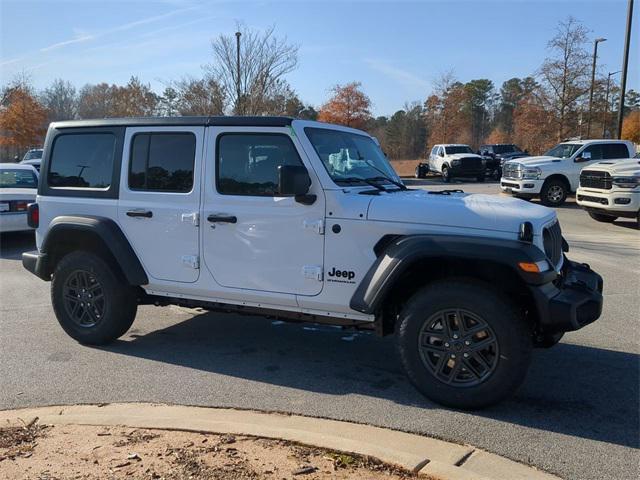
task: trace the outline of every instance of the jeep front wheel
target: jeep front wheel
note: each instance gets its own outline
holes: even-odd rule
[[[544,184],[541,190],[541,201],[544,206],[555,207],[562,205],[566,200],[568,193],[567,185],[561,180],[557,179],[553,179],[544,183]]]
[[[412,383],[427,397],[446,406],[468,409],[482,408],[496,403],[513,393],[524,379],[529,365],[532,347],[532,334],[522,316],[508,301],[484,284],[465,281],[450,280],[437,282],[427,286],[414,295],[402,310],[399,320],[397,342],[402,363]]]
[[[59,323],[68,335],[83,344],[100,345],[108,343],[123,335],[133,323],[137,309],[137,300],[134,288],[126,284],[102,258],[92,253],[81,251],[66,255],[59,261],[53,276],[51,290],[53,308]]]

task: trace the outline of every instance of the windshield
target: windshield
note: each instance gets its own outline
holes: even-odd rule
[[[568,158],[572,156],[582,145],[578,144],[558,144],[543,155],[550,156],[560,158]]]
[[[37,177],[33,171],[25,169],[4,169],[0,171],[0,188],[37,188]]]
[[[41,159],[42,157],[42,150],[29,150],[25,155],[23,159],[24,160],[28,160]]]
[[[520,152],[521,150],[516,146],[512,144],[507,144],[509,145],[496,145],[493,147],[494,153],[499,154],[514,152]]]
[[[470,154],[474,153],[470,147],[465,145],[459,145],[455,146],[446,146],[445,148],[446,154],[450,155],[451,154]]]
[[[332,179],[337,183],[352,183],[358,179],[369,180],[378,180],[382,177],[388,177],[397,183],[399,179],[378,145],[368,136],[347,132],[322,128],[313,128],[307,127],[305,132],[315,150]]]

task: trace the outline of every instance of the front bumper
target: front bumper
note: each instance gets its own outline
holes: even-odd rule
[[[450,173],[450,177],[471,178],[478,177],[485,174],[486,168],[483,166],[479,168],[475,168],[455,167],[452,166],[449,171]]]
[[[602,313],[603,299],[603,280],[601,276],[592,270],[588,265],[570,261],[566,257],[561,273],[555,281],[542,285],[530,287],[538,313],[540,333],[554,333],[578,330],[598,319]]]
[[[623,217],[635,217],[640,209],[640,191],[626,190],[619,189],[606,191],[590,189],[579,187],[576,193],[576,200],[579,205],[588,210],[594,211],[598,213],[608,214]]]
[[[504,177],[500,178],[500,186],[503,191],[509,193],[531,195],[539,194],[544,183],[544,180],[526,179],[519,179]]]

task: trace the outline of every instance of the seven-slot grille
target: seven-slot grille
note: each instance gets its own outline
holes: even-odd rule
[[[604,189],[608,190],[612,188],[612,179],[609,173],[601,171],[593,170],[583,170],[580,175],[580,186],[582,187],[589,188]]]
[[[503,177],[508,178],[521,178],[521,170],[518,163],[514,163],[508,162],[504,164],[503,169]]]
[[[549,226],[544,228],[543,233],[543,242],[545,254],[550,259],[554,267],[558,265],[562,256],[562,236],[559,222],[556,222]]]

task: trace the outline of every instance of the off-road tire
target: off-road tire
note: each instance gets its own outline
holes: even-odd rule
[[[402,363],[410,380],[419,391],[432,400],[446,406],[464,409],[478,409],[497,403],[512,394],[524,380],[530,363],[532,347],[532,332],[522,315],[507,299],[482,282],[452,279],[435,282],[419,290],[407,303],[402,310],[397,325],[397,346]],[[493,371],[479,383],[471,385],[449,384],[437,377],[427,365],[419,343],[424,341],[423,328],[444,311],[460,309],[477,316],[489,326],[492,334],[488,338],[495,338],[498,354],[493,357]],[[457,375],[466,375],[464,370]],[[446,359],[451,353],[445,353]],[[464,353],[459,353],[457,359]]]
[[[442,178],[444,183],[450,183],[451,179],[449,169],[447,166],[443,166],[441,170],[442,174]]]
[[[424,178],[425,178],[425,175],[421,173],[421,171],[420,167],[416,167],[415,174],[415,178],[419,179]]]
[[[596,221],[604,223],[613,223],[618,217],[616,216],[604,214],[588,211],[589,216]]]
[[[120,273],[112,268],[98,255],[84,251],[77,251],[64,256],[58,263],[54,271],[51,288],[51,295],[54,311],[61,326],[67,334],[82,344],[97,345],[106,344],[120,337],[131,327],[137,313],[137,301],[135,288],[126,284]],[[75,289],[79,288],[78,295],[84,294],[76,279],[85,277],[91,286],[85,290],[94,292],[93,301],[101,294],[103,300],[93,304],[91,312],[77,312],[82,308],[73,300],[64,300],[75,296]],[[95,322],[92,324],[81,324],[83,319]],[[74,295],[68,295],[71,290]],[[80,321],[76,318],[81,315]]]
[[[551,207],[558,207],[565,203],[568,193],[568,189],[566,183],[559,179],[550,179],[544,183],[540,193],[541,203],[546,206]]]

